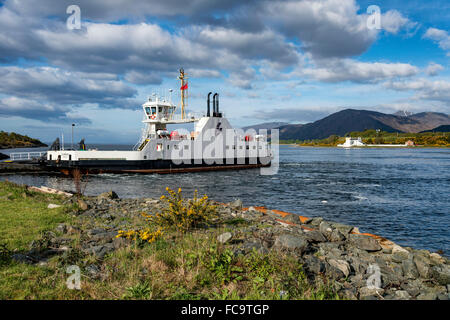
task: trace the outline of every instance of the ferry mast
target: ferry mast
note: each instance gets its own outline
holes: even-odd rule
[[[185,108],[187,107],[188,89],[188,84],[187,80],[188,78],[186,74],[185,73],[183,68],[182,68],[178,71],[180,71],[180,76],[177,78],[180,79],[181,83],[180,92],[181,90],[181,118],[182,120],[185,119]]]

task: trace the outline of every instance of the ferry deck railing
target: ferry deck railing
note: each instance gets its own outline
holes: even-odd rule
[[[42,151],[40,152],[27,152],[11,153],[10,156],[10,160],[13,161],[21,161],[34,160],[38,159],[47,154],[47,151]]]

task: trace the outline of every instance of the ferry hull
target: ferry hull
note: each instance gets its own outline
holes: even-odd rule
[[[227,164],[225,159],[220,163],[207,163],[203,160],[202,163],[188,163],[176,164],[170,160],[144,160],[140,161],[124,160],[92,160],[70,161],[47,161],[46,166],[51,169],[59,171],[69,175],[73,170],[78,169],[83,172],[96,174],[103,173],[136,173],[149,174],[156,173],[163,174],[174,173],[195,172],[210,171],[227,170],[250,169],[270,166],[270,163],[263,163],[258,159],[257,161],[246,158]]]

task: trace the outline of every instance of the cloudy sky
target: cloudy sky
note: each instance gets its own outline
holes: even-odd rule
[[[85,137],[87,143],[132,143],[138,140],[141,128],[142,113],[141,104],[154,92],[174,89],[173,101],[179,102],[178,68],[183,67],[189,75],[189,110],[203,112],[206,107],[206,94],[210,91],[219,92],[221,109],[236,127],[270,121],[304,123],[317,120],[331,113],[347,108],[367,109],[390,113],[405,109],[412,112],[433,111],[449,113],[450,109],[450,2],[443,0],[420,1],[312,0],[164,0],[69,0],[0,0],[0,130],[22,133],[50,142],[63,132],[70,137],[71,123],[76,123],[76,140]],[[72,11],[66,13],[70,4],[80,7],[81,26],[77,29]],[[379,20],[368,7],[375,4],[380,10]]]

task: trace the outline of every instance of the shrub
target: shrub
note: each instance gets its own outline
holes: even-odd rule
[[[212,247],[209,252],[210,254],[209,259],[205,261],[206,266],[208,270],[214,274],[221,284],[228,283],[232,281],[238,281],[243,279],[242,275],[243,269],[238,263],[234,256],[233,252],[229,249],[221,250],[217,250],[217,247]]]
[[[198,192],[195,190],[193,199],[189,200],[183,199],[181,187],[176,192],[167,187],[166,189],[170,195],[167,197],[163,195],[160,199],[166,201],[167,206],[160,212],[153,215],[143,214],[148,220],[153,222],[164,229],[169,228],[174,228],[179,232],[184,233],[189,230],[203,224],[208,224],[211,220],[217,216],[217,207],[211,204],[206,195],[201,198],[198,198]]]
[[[151,287],[150,286],[148,282],[144,282],[142,283],[138,283],[137,285],[130,287],[127,288],[127,294],[123,297],[125,298],[140,299],[151,299],[152,293]]]
[[[120,230],[118,232],[118,236],[117,234],[116,238],[124,237],[123,238],[135,240],[135,241],[140,240],[150,243],[151,243],[157,240],[163,236],[164,232],[160,229],[156,231],[152,232],[149,228],[144,228],[146,229],[138,230],[128,230],[130,231]]]
[[[198,198],[197,190],[195,190],[193,199],[187,200],[183,198],[181,188],[176,192],[167,187],[166,190],[170,193],[168,197],[162,196],[161,199],[166,201],[164,208],[160,212],[153,214],[141,213],[152,226],[138,230],[119,230],[117,238],[121,237],[129,239],[151,243],[163,237],[165,230],[174,228],[179,232],[184,233],[189,230],[202,224],[208,224],[213,218],[217,216],[217,210],[216,206],[212,205],[205,194],[202,198]]]

